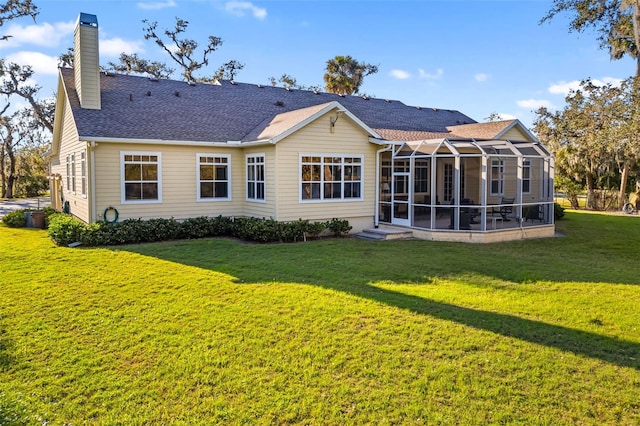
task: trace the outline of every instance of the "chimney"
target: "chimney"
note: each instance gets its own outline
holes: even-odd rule
[[[74,72],[75,84],[81,107],[88,109],[101,109],[100,88],[99,52],[98,43],[98,24],[96,15],[80,13],[76,25],[74,36]]]

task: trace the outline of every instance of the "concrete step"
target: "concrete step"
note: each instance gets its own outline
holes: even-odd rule
[[[357,238],[372,240],[381,240],[404,239],[408,239],[413,238],[413,233],[409,230],[404,230],[384,228],[373,228],[371,229],[366,229],[356,235]]]

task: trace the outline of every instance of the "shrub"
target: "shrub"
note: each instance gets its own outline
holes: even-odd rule
[[[14,228],[26,227],[26,223],[25,214],[26,210],[17,210],[6,214],[2,219],[6,226]]]
[[[556,221],[564,217],[565,213],[564,210],[565,210],[560,204],[556,203],[554,203],[554,220]]]
[[[352,228],[349,224],[348,220],[343,220],[336,218],[334,218],[327,222],[326,223],[326,227],[336,236],[343,236],[349,233]]]
[[[250,217],[234,218],[234,225],[232,231],[232,236],[249,241],[262,242],[276,242],[280,241],[280,234],[278,222],[272,219],[265,219]]]
[[[83,238],[86,233],[86,224],[80,220],[70,215],[62,213],[51,214],[49,221],[48,233],[51,239],[58,245],[67,245],[76,242],[84,242]]]
[[[185,238],[201,238],[206,237],[210,235],[212,221],[206,217],[197,217],[195,218],[190,218],[183,221],[181,225],[183,234]]]

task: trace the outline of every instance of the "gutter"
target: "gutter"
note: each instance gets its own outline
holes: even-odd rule
[[[143,144],[156,145],[175,145],[192,146],[239,147],[265,145],[269,145],[275,142],[271,139],[266,139],[248,142],[230,141],[221,141],[215,142],[211,141],[184,141],[160,139],[138,139],[126,138],[104,137],[80,136],[79,140],[84,142],[103,143]]]

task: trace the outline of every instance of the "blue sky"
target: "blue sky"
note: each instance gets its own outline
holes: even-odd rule
[[[11,41],[0,44],[0,55],[15,62],[32,65],[36,71],[35,80],[42,88],[43,96],[55,91],[57,56],[72,45],[74,25],[79,12],[96,14],[99,22],[101,65],[116,60],[120,52],[137,53],[148,59],[166,61],[174,70],[169,57],[155,44],[143,39],[142,20],[158,21],[160,29],[172,27],[176,16],[189,21],[188,37],[204,44],[209,34],[221,37],[224,45],[211,55],[209,68],[197,75],[210,75],[223,63],[235,58],[246,65],[236,78],[240,82],[269,84],[269,77],[290,74],[302,85],[323,85],[322,78],[327,60],[337,55],[349,55],[361,61],[379,65],[379,73],[366,77],[361,91],[371,96],[399,100],[407,104],[458,110],[481,122],[494,111],[506,118],[518,118],[527,126],[531,125],[536,107],[562,108],[567,91],[581,79],[590,78],[606,82],[627,78],[636,70],[630,58],[611,62],[607,51],[599,49],[594,33],[568,33],[568,17],[562,15],[543,25],[537,24],[552,4],[551,0],[512,0],[386,1],[380,0],[304,1],[145,0],[137,1],[81,0],[35,0],[41,11],[35,23],[29,19],[13,21],[0,28],[0,34],[13,34]]]

